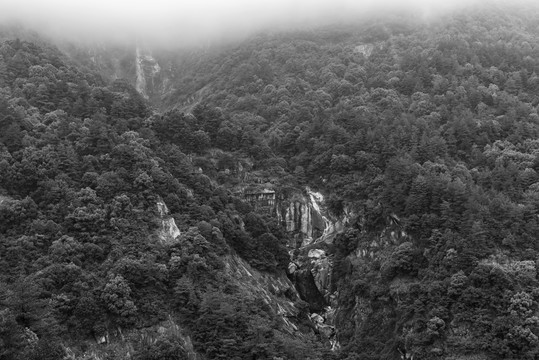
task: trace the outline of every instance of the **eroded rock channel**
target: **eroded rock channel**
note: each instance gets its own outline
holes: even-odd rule
[[[338,219],[329,215],[325,208],[323,195],[306,188],[305,209],[311,213],[306,218],[311,220],[313,224],[302,224],[301,228],[310,229],[316,229],[321,222],[324,228],[313,238],[313,231],[302,234],[301,241],[297,243],[297,248],[292,252],[291,261],[288,268],[288,275],[293,282],[300,296],[309,305],[310,318],[317,332],[329,341],[333,350],[339,348],[334,321],[337,307],[336,299],[337,297],[331,285],[334,255],[330,253],[329,249],[336,235],[343,231],[348,219],[347,215]]]

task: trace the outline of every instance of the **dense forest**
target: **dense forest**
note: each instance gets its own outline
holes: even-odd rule
[[[149,101],[135,90],[133,78],[110,80],[92,62],[20,30],[2,29],[0,49],[0,359],[412,359],[539,359],[539,10],[532,7],[491,6],[466,9],[425,21],[393,14],[352,24],[313,29],[260,34],[240,43],[208,51],[154,52],[156,60],[174,65],[173,90]],[[322,192],[331,219],[347,218],[347,226],[323,247],[333,258],[330,287],[336,309],[334,324],[339,345],[333,352],[309,320],[309,300],[287,285],[278,288],[274,283],[292,284],[286,275],[294,243],[281,218],[244,199],[245,188],[271,188],[282,202],[307,186]],[[166,219],[177,225],[179,236],[160,236]]]

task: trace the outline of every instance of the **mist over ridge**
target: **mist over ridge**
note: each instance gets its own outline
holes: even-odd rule
[[[181,1],[161,0],[150,1],[146,0],[81,1],[53,0],[42,1],[34,0],[4,0],[0,5],[0,24],[15,22],[29,28],[56,38],[80,41],[118,41],[122,42],[138,39],[151,43],[168,47],[194,46],[247,37],[255,32],[267,30],[283,30],[305,26],[314,26],[355,21],[359,19],[391,13],[407,13],[419,20],[430,20],[441,14],[471,6],[495,3],[497,1],[463,0],[442,1],[408,0],[388,0],[384,1],[366,0],[357,1],[351,0],[287,0],[261,0],[257,1],[239,0],[226,1],[218,0],[185,0]]]
[[[209,359],[281,360],[495,360],[539,358],[539,5],[531,0],[406,1],[298,0],[177,0],[109,0],[0,0],[0,360],[186,360]]]

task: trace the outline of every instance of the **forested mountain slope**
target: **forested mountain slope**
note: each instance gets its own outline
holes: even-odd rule
[[[539,29],[537,8],[475,7],[424,22],[405,16],[389,16],[347,25],[291,32],[258,35],[242,43],[220,49],[174,53],[153,51],[155,61],[168,64],[170,90],[147,101],[134,87],[133,79],[111,81],[92,63],[43,43],[6,36],[0,47],[0,321],[1,359],[60,359],[67,353],[75,359],[103,358],[168,359],[196,358],[285,359],[536,359],[539,355],[538,258],[539,216]],[[263,211],[248,195],[275,192],[277,204],[291,202],[306,185],[323,192],[331,218],[348,218],[346,229],[322,246],[333,257],[328,291],[336,308],[334,323],[340,350],[330,352],[326,340],[307,319],[310,298],[301,300],[285,274],[292,242],[289,224],[275,210]]]
[[[229,192],[195,167],[192,159],[164,135],[169,134],[160,116],[149,116],[151,112],[143,98],[124,80],[106,84],[99,75],[79,69],[56,50],[16,39],[2,42],[0,118],[2,148],[0,164],[0,243],[1,359],[61,359],[66,352],[79,359],[99,358],[176,359],[201,357],[248,356],[267,358],[280,355],[302,358],[305,353],[316,357],[321,347],[310,334],[288,334],[308,319],[293,287],[282,270],[288,265],[287,236],[275,221],[254,213],[251,206]],[[268,275],[261,274],[237,256],[237,252]],[[95,341],[108,345],[95,346]]]
[[[383,22],[375,21],[357,26],[263,36],[207,60],[193,59],[183,80],[185,94],[198,94],[202,103],[217,107],[229,117],[207,135],[221,148],[248,154],[256,160],[254,168],[282,170],[297,183],[319,186],[329,196],[328,205],[336,215],[352,210],[357,216],[357,225],[336,239],[333,290],[338,297],[337,335],[343,347],[341,356],[355,358],[395,358],[401,355],[422,358],[508,358],[534,358],[538,357],[537,278],[539,167],[539,118],[537,113],[539,82],[539,32],[536,8],[493,7],[471,9],[424,24],[397,17]]]

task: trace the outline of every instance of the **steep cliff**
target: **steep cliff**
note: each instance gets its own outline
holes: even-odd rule
[[[276,275],[272,274],[262,273],[251,267],[246,261],[235,255],[225,257],[225,262],[226,266],[225,273],[232,278],[235,284],[247,295],[253,298],[262,299],[282,321],[281,325],[283,330],[292,335],[300,335],[298,324],[306,320],[306,314],[302,309],[298,308],[297,303],[299,296],[292,282],[283,274]]]
[[[288,231],[295,235],[295,249],[288,270],[289,277],[292,279],[300,297],[309,304],[310,318],[318,333],[327,340],[332,350],[338,349],[340,346],[337,340],[335,322],[335,313],[338,308],[337,295],[332,284],[333,271],[334,265],[333,242],[336,236],[344,231],[352,217],[349,212],[339,218],[327,212],[324,196],[320,193],[307,188],[301,195],[296,194],[291,200],[281,202],[288,205],[281,209],[282,221]]]
[[[137,45],[72,47],[70,61],[56,50],[16,38],[2,43],[0,50],[0,126],[0,195],[0,258],[0,331],[4,346],[21,358],[43,358],[35,341],[60,347],[73,336],[73,341],[110,341],[108,357],[118,358],[113,346],[119,346],[127,359],[132,344],[140,355],[178,337],[158,337],[147,347],[135,331],[174,333],[177,324],[192,341],[193,349],[209,358],[332,358],[306,354],[313,343],[304,339],[327,339],[343,359],[536,359],[539,355],[538,206],[539,202],[538,39],[536,11],[506,11],[491,5],[424,25],[409,19],[374,19],[365,24],[262,35],[223,49],[183,56]],[[157,112],[163,102],[175,111]],[[178,342],[171,341],[167,350],[176,351]],[[186,351],[189,342],[181,340],[179,347]]]
[[[144,51],[137,43],[136,52],[136,87],[137,91],[147,99],[149,98],[149,93],[154,93],[155,82],[157,75],[160,73],[161,69],[158,63],[149,51]]]
[[[278,217],[283,224],[285,224],[286,230],[294,235],[295,242],[294,246],[304,246],[313,241],[313,238],[317,238],[325,229],[325,222],[318,209],[313,204],[310,198],[302,194],[294,196],[291,200],[285,200],[278,204],[277,213]]]
[[[160,108],[165,97],[175,90],[174,85],[176,76],[178,72],[178,53],[170,54],[162,50],[158,50],[137,41],[120,45],[109,43],[97,43],[82,45],[65,44],[61,43],[59,47],[76,63],[94,71],[108,81],[123,79],[136,89],[154,108]]]
[[[167,206],[161,198],[157,203],[157,208],[161,223],[161,226],[158,232],[158,238],[164,243],[170,242],[176,239],[181,233],[176,224],[174,218],[170,214],[169,210]]]
[[[316,242],[331,242],[333,237],[344,228],[345,219],[338,219],[328,214],[324,206],[324,199],[321,193],[311,191],[308,187],[303,191],[298,191],[287,198],[283,198],[276,203],[276,215],[288,232],[294,235],[295,242],[291,245],[295,248],[301,248]]]

